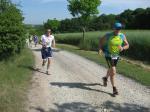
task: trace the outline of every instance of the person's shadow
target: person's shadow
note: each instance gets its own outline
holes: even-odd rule
[[[82,102],[70,102],[68,103],[67,101],[66,103],[62,103],[62,104],[55,103],[53,104],[56,108],[55,109],[51,108],[47,111],[45,109],[41,107],[30,107],[30,109],[35,110],[39,112],[97,112],[97,109],[102,109],[102,107],[100,106],[94,106],[90,104]]]
[[[39,68],[35,68],[37,67],[23,65],[19,65],[18,67],[25,68],[35,72],[38,72],[44,74],[50,75],[51,74],[47,74],[46,72],[41,71],[41,69]]]
[[[110,93],[100,90],[91,88],[88,86],[98,86],[96,85],[100,86],[104,86],[102,84],[98,83],[74,83],[60,82],[51,82],[50,85],[55,86],[57,86],[61,88],[62,87],[75,88],[87,90],[92,91],[104,93],[109,95],[112,96],[112,93]]]
[[[54,104],[56,108],[56,109],[51,108],[47,111],[43,108],[39,107],[31,107],[29,108],[37,111],[40,112],[109,112],[106,110],[111,110],[111,112],[150,112],[150,108],[137,105],[137,104],[128,103],[124,103],[122,104],[110,101],[107,101],[102,104],[103,105],[98,106],[94,106],[90,104],[83,102],[66,102],[61,104],[59,103],[54,103]],[[103,110],[105,109],[106,111]]]

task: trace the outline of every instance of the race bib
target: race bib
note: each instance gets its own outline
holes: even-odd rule
[[[114,60],[116,60],[120,57],[118,56],[113,56],[112,54],[111,58]]]

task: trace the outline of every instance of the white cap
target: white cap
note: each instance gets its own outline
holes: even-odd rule
[[[51,32],[51,29],[47,29],[47,32]]]

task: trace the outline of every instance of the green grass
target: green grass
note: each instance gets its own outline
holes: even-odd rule
[[[150,30],[123,30],[122,32],[126,35],[128,42],[129,40],[130,47],[127,51],[123,53],[123,55],[128,57],[134,59],[140,60],[146,63],[150,63],[150,45]],[[75,45],[79,46],[81,49],[90,50],[94,50],[94,51],[98,50],[98,44],[99,38],[103,36],[108,32],[111,32],[109,31],[99,31],[95,32],[86,32],[85,35],[85,40],[83,45],[82,38],[82,33],[72,33],[56,34],[55,36],[58,43],[61,43]]]
[[[150,41],[150,37],[149,39],[150,34],[150,30],[122,30],[122,32],[126,35],[128,40],[137,38],[140,39],[138,38],[147,39],[149,41]],[[87,32],[86,31],[85,36],[86,39],[93,38],[91,39],[96,39],[100,37],[101,37],[107,33],[112,31],[113,30],[110,30],[106,31],[99,31]],[[78,37],[82,38],[82,32],[78,33],[69,33],[55,34],[57,40],[58,37],[58,39],[61,38],[65,38]]]
[[[142,67],[132,64],[122,60],[119,60],[119,62],[117,66],[117,72],[123,75],[131,78],[138,82],[139,82],[144,85],[149,86],[150,86],[150,75],[149,77],[150,70],[142,68]],[[77,47],[70,45],[62,44],[58,44],[57,47],[62,49],[67,50],[74,53],[84,57],[97,63],[106,67],[107,67],[105,59],[103,56],[98,55],[98,53],[94,51],[89,51],[81,50]]]
[[[1,61],[0,64],[0,112],[23,112],[24,110],[25,102],[24,102],[26,98],[26,91],[30,81],[32,72],[28,67],[33,65],[34,63],[32,52],[28,49],[25,49],[21,54],[14,57],[6,61]]]

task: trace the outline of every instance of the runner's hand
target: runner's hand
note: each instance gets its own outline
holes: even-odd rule
[[[98,52],[98,54],[102,56],[103,55],[103,51],[100,49]]]
[[[44,47],[42,48],[46,48],[46,45],[45,44],[41,45]]]
[[[118,47],[121,53],[124,49],[122,46],[118,46]]]

